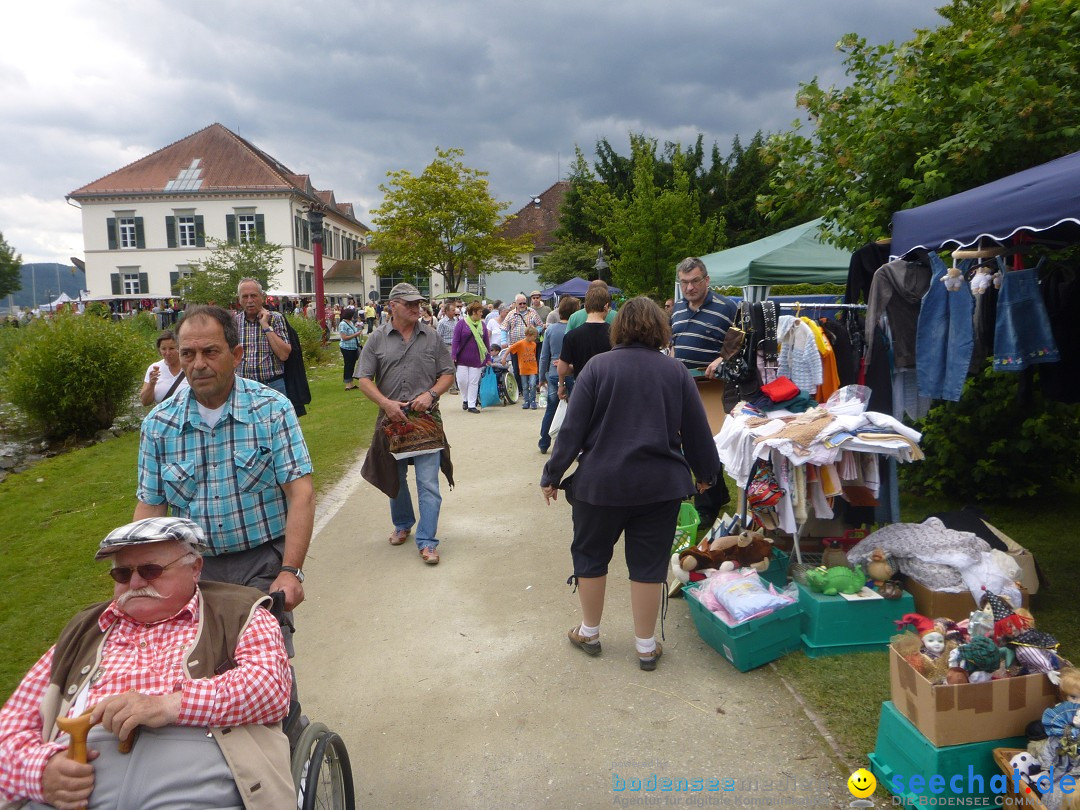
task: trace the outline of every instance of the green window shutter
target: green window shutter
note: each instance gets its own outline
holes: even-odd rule
[[[109,250],[114,250],[118,249],[117,238],[117,222],[116,218],[107,218],[107,226],[108,246]]]
[[[205,238],[204,219],[202,215],[196,215],[195,218],[196,247],[205,247]]]
[[[265,218],[263,214],[256,214],[255,216],[256,236],[259,241],[265,241],[266,237],[265,230]]]
[[[170,277],[170,292],[172,295],[176,295],[178,291],[179,278],[180,278],[178,271],[171,271],[169,275]]]
[[[149,294],[148,273],[139,273],[139,293],[145,295]]]
[[[121,278],[119,273],[113,273],[110,277],[111,280],[112,294],[119,295],[122,293]]]
[[[169,248],[173,248],[177,247],[176,218],[172,216],[167,216],[166,219],[167,241],[167,245]]]
[[[236,216],[233,214],[227,214],[226,219],[227,242],[230,244],[237,244],[237,229]]]
[[[145,240],[143,218],[141,217],[135,217],[136,243],[136,247],[140,249],[146,249]]]

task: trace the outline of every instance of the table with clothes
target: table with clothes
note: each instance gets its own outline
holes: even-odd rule
[[[779,529],[794,536],[796,555],[801,563],[798,540],[799,531],[811,516],[830,520],[835,514],[837,497],[860,507],[877,502],[882,486],[879,462],[883,457],[908,462],[922,459],[921,434],[887,414],[865,410],[869,391],[863,386],[844,386],[824,404],[798,413],[786,408],[767,409],[744,401],[732,411],[714,440],[725,470],[747,494],[748,505],[757,522],[767,529]]]

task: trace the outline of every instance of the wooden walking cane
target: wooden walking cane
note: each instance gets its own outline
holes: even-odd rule
[[[67,754],[68,758],[82,764],[87,764],[87,740],[90,729],[96,723],[92,723],[90,719],[92,708],[80,715],[72,718],[59,718],[55,721],[59,729],[69,735],[70,743]],[[125,754],[130,753],[134,745],[138,730],[137,728],[118,743],[118,752]]]

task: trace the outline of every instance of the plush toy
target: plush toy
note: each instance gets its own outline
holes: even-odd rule
[[[740,567],[748,567],[762,573],[768,569],[771,563],[772,549],[772,541],[759,532],[748,530],[744,530],[738,537],[737,544],[730,549],[735,561]]]
[[[806,571],[806,584],[811,590],[828,595],[836,595],[840,593],[853,594],[857,593],[864,587],[866,579],[861,567],[857,566],[854,570],[846,567],[836,567],[827,569],[823,567]]]
[[[874,549],[870,556],[866,569],[868,575],[874,582],[875,587],[879,587],[885,582],[891,580],[893,576],[896,572],[896,568],[888,558],[884,550],[880,547]]]
[[[961,271],[958,267],[954,266],[949,268],[946,275],[941,279],[948,291],[957,291],[960,289],[964,279]]]
[[[992,284],[992,275],[988,269],[980,268],[970,282],[971,292],[977,296],[986,292]]]
[[[1008,601],[999,595],[984,589],[983,608],[991,611],[993,622],[993,638],[1000,643],[1013,637],[1034,625],[1033,619],[1029,619],[1030,613],[1026,615],[1016,612]]]
[[[840,542],[836,540],[826,541],[825,548],[822,555],[822,565],[827,568],[838,567],[850,567],[847,556]]]
[[[897,600],[902,598],[904,591],[898,583],[893,581],[887,581],[878,586],[877,591],[882,598],[893,600]]]
[[[734,535],[716,538],[710,542],[706,537],[696,546],[679,553],[680,566],[683,571],[690,572],[705,569],[717,569],[727,560],[734,560],[735,556],[732,550],[739,542],[739,536]]]

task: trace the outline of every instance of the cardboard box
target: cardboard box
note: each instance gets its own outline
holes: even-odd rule
[[[936,746],[958,745],[1021,736],[1030,722],[1041,718],[1043,711],[1058,702],[1057,689],[1044,674],[1008,678],[977,684],[933,685],[890,647],[890,675],[891,699],[896,708],[916,726],[922,734]]]
[[[911,577],[907,577],[903,587],[914,597],[916,612],[931,618],[947,618],[957,621],[968,619],[971,613],[978,608],[974,599],[969,591],[965,590],[957,593],[934,591]],[[1029,608],[1029,593],[1021,584],[1022,607]]]
[[[694,377],[698,392],[706,411],[710,428],[715,436],[720,430],[727,415],[724,405],[724,382],[720,380],[709,380],[702,377]]]

